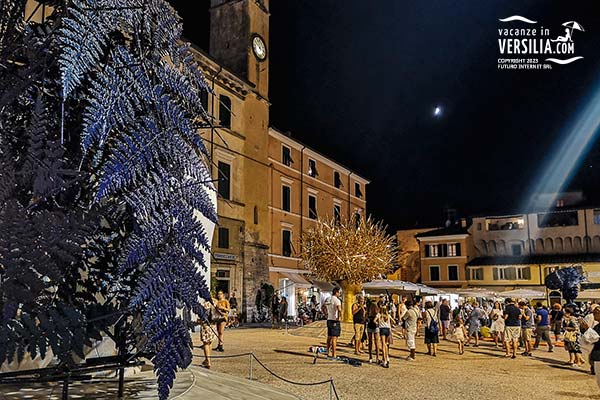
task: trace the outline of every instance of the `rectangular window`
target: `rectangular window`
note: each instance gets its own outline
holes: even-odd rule
[[[288,186],[283,185],[282,188],[282,210],[285,211],[290,212],[291,210],[291,188]]]
[[[342,187],[341,176],[339,172],[335,171],[334,172],[334,184],[335,188],[339,188],[338,189]]]
[[[478,223],[477,226],[477,230],[480,231],[482,230],[482,223]]]
[[[203,108],[207,113],[208,115],[209,107],[208,101],[209,99],[209,94],[207,90],[203,90],[203,88],[200,92],[200,101]]]
[[[341,206],[336,204],[335,204],[333,208],[334,219],[336,223],[340,223],[341,221]]]
[[[512,254],[514,256],[519,256],[522,254],[522,250],[521,245],[517,244],[513,244],[512,246],[511,244]]]
[[[355,212],[354,214],[354,218],[355,226],[358,227],[360,226],[361,222],[361,214],[359,212]]]
[[[293,162],[291,155],[291,149],[288,147],[283,145],[282,148],[282,160],[283,164],[290,167]]]
[[[307,174],[312,177],[317,177],[318,175],[318,173],[315,160],[309,159],[308,162],[308,169]]]
[[[451,281],[458,281],[459,279],[458,270],[458,266],[456,265],[449,265],[448,268],[448,280]]]
[[[451,257],[455,257],[460,255],[459,250],[460,245],[457,243],[450,243],[452,244],[448,244],[448,256]]]
[[[600,224],[600,209],[595,209],[594,212],[594,224]]]
[[[363,195],[361,189],[360,184],[357,182],[355,182],[355,196],[358,198],[362,198]]]
[[[230,281],[231,277],[230,270],[217,270],[215,273],[216,282],[216,286],[214,289],[217,291],[223,291],[223,293],[229,293],[230,291]]]
[[[230,182],[231,166],[225,162],[219,161],[218,164],[218,194],[224,199],[230,199]]]
[[[309,218],[313,219],[317,219],[317,200],[316,196],[310,195],[308,196],[309,214]]]
[[[578,225],[578,211],[569,211],[567,212],[558,212],[540,213],[537,215],[538,221],[538,227],[543,228],[555,227],[574,226]]]
[[[530,267],[495,267],[493,270],[493,280],[530,280],[531,276]]]
[[[231,128],[231,100],[228,96],[220,95],[219,98],[220,99],[219,106],[219,115],[220,123],[221,127],[227,128]]]
[[[438,245],[426,245],[426,246],[429,250],[428,258],[429,257],[439,257],[439,249]]]
[[[292,253],[291,236],[291,231],[289,230],[282,230],[282,255],[286,257],[290,257]]]
[[[470,268],[468,269],[469,275],[469,280],[483,280],[483,268]]]
[[[229,247],[229,228],[219,227],[218,230],[218,247],[224,249],[228,249]]]
[[[439,281],[440,279],[440,267],[438,266],[430,266],[430,281]]]

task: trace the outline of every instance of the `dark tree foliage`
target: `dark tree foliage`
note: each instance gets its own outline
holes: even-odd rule
[[[47,19],[35,22],[24,20],[24,1],[0,0],[0,363],[21,360],[26,353],[44,356],[49,349],[65,366],[79,361],[94,340],[117,329],[128,338],[126,351],[150,353],[159,379],[159,398],[166,398],[178,368],[185,368],[192,360],[190,331],[177,311],[185,306],[204,317],[200,299],[211,299],[199,268],[206,268],[201,249],[209,249],[209,239],[197,217],[201,214],[216,223],[216,211],[208,195],[213,188],[206,162],[206,151],[196,131],[208,118],[200,102],[201,92],[209,90],[187,46],[180,42],[181,24],[176,12],[163,0],[71,0],[64,2],[45,0]]]
[[[545,279],[545,284],[548,289],[553,290],[560,290],[567,304],[573,303],[573,301],[579,296],[579,285],[587,279],[574,267],[569,267],[556,270],[556,271],[548,275]]]

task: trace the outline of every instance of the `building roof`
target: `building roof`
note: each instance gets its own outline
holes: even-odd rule
[[[517,265],[540,264],[574,264],[586,262],[600,262],[600,254],[596,253],[589,253],[587,254],[564,254],[542,255],[520,256],[513,256],[479,257],[472,260],[467,263],[468,266],[503,265]]]
[[[441,228],[436,229],[425,232],[420,233],[414,236],[417,238],[426,237],[448,236],[455,235],[464,235],[469,233],[466,227],[462,227],[458,225],[452,225],[452,226]]]
[[[339,162],[334,160],[330,157],[311,147],[300,141],[292,136],[291,132],[284,132],[280,130],[272,125],[269,125],[269,133],[280,135],[280,139],[282,139],[294,142],[301,146],[307,150],[312,152],[318,155],[327,160],[332,164],[334,164],[337,168],[346,170],[348,174],[349,173],[354,176],[365,184],[370,184],[371,182],[369,178],[358,174],[352,169]]]

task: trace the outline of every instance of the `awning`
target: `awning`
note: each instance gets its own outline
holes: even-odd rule
[[[280,272],[281,275],[286,278],[293,282],[297,288],[309,288],[312,286],[311,283],[306,280],[303,276],[303,274],[292,273],[286,272]]]
[[[546,298],[546,292],[541,290],[525,289],[514,289],[516,290],[511,290],[503,292],[498,293],[498,297],[521,299],[519,298],[532,299],[541,299]]]
[[[398,280],[392,280],[383,279],[379,280],[376,280],[363,284],[363,290],[368,291],[379,291],[384,290],[406,292],[421,292],[422,289],[427,287],[423,285],[419,285],[414,283]]]
[[[467,289],[459,289],[453,290],[457,293],[462,297],[487,298],[497,298],[497,293],[491,290],[483,288],[469,288]]]
[[[313,286],[318,289],[322,292],[331,292],[335,286],[329,282],[315,280],[311,279],[312,285]]]
[[[577,300],[595,300],[600,299],[600,290],[596,289],[592,289],[588,290],[584,290],[580,291],[579,296],[578,294]]]

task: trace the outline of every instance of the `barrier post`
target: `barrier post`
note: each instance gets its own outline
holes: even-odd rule
[[[249,372],[249,380],[253,380],[253,353],[250,353],[249,358],[250,365]]]
[[[333,379],[334,378],[330,377],[329,388],[329,400],[333,400]]]

